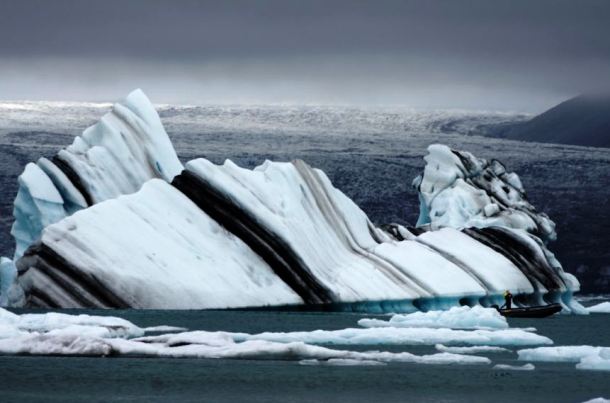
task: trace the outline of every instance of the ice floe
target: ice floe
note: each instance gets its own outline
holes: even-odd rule
[[[492,369],[499,370],[503,370],[524,371],[531,371],[535,369],[534,365],[530,363],[528,363],[521,366],[512,365],[504,364],[498,364],[494,365]]]
[[[373,362],[379,363],[396,362],[424,364],[490,364],[489,358],[444,352],[426,355],[417,355],[406,352],[362,351],[341,350],[308,344],[302,341],[277,341],[257,339],[247,340],[239,333],[195,331],[154,336],[134,337],[143,335],[145,330],[121,318],[84,315],[71,315],[55,313],[17,315],[0,308],[0,354],[61,355],[105,356],[114,355],[187,358],[262,359],[305,360],[316,361],[324,365],[369,365]],[[180,328],[166,326],[147,327],[146,331],[175,330]]]
[[[518,353],[519,360],[526,361],[563,362],[568,362],[577,363],[576,368],[586,370],[593,370],[610,371],[610,347],[605,347],[581,345],[579,346],[570,346],[540,347],[536,348],[519,350]]]
[[[512,352],[511,350],[506,348],[495,346],[469,346],[465,347],[453,346],[447,346],[440,344],[436,344],[434,348],[438,351],[459,354],[478,354],[485,353],[483,354],[492,353],[501,353]]]
[[[587,307],[588,312],[593,313],[610,313],[610,302],[606,301],[595,305],[593,306]]]
[[[509,327],[505,318],[494,308],[486,308],[479,306],[470,307],[466,306],[460,307],[453,307],[449,310],[441,311],[415,312],[410,314],[401,314],[393,315],[388,321],[377,319],[371,319],[365,318],[358,321],[359,325],[366,328],[379,327],[392,327],[396,328],[403,327],[449,328],[458,329],[506,329]]]

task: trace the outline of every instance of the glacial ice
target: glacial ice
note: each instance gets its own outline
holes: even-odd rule
[[[228,160],[220,166],[201,158],[188,162],[184,171],[156,112],[144,94],[137,89],[51,161],[43,159],[27,167],[20,180],[14,232],[18,246],[15,264],[29,306],[56,307],[114,307],[191,309],[306,304],[327,304],[339,309],[379,312],[404,312],[501,303],[501,293],[508,288],[516,295],[515,305],[560,301],[567,311],[579,308],[569,299],[579,282],[564,272],[542,241],[553,238],[553,223],[527,203],[518,176],[507,173],[498,161],[489,162],[439,145],[431,146],[424,174],[418,183],[422,199],[422,214],[431,213],[430,232],[399,227],[390,233],[374,225],[355,203],[333,186],[326,174],[300,161],[285,163],[267,161],[253,170],[241,168]],[[439,213],[444,208],[465,208],[462,212]],[[5,290],[12,289],[2,282],[2,301],[8,301]],[[462,228],[466,224],[481,228]]]
[[[371,319],[365,318],[358,321],[359,325],[366,328],[381,327],[390,327],[394,328],[409,327],[441,328],[464,329],[506,329],[509,327],[505,318],[494,308],[486,308],[479,306],[470,307],[466,306],[460,307],[453,307],[448,310],[444,311],[415,312],[410,314],[400,314],[394,315],[387,321],[376,319]]]
[[[121,300],[125,307],[170,309],[213,308],[297,304],[303,302],[291,289],[282,282],[263,260],[238,238],[214,221],[185,196],[165,181],[157,179],[147,182],[139,192],[95,205],[47,228],[43,234],[42,243],[74,264],[83,277],[96,277],[99,284],[95,290],[85,282],[76,283],[81,278],[75,278],[69,293],[44,290],[59,305],[65,307],[79,307],[83,301],[91,301],[90,305],[112,306],[114,300],[107,296],[99,296],[103,284],[106,288],[103,292]],[[47,280],[48,272],[31,268],[22,277],[22,282],[27,290],[35,290],[39,287],[48,287],[53,281]]]
[[[552,240],[556,238],[555,225],[546,214],[540,213],[527,201],[522,183],[516,173],[508,173],[503,165],[497,160],[489,161],[475,157],[468,152],[451,150],[448,146],[436,144],[428,147],[429,154],[425,157],[426,165],[423,175],[415,179],[413,183],[420,193],[421,207],[418,225],[430,225],[433,230],[445,227],[457,228],[474,227],[484,228],[494,226],[526,230],[544,240]]]
[[[170,182],[183,168],[153,106],[141,90],[134,90],[123,100],[115,104],[110,112],[103,116],[99,122],[85,130],[81,136],[76,137],[72,145],[61,151],[51,160],[42,157],[35,163],[28,163],[19,178],[19,188],[14,204],[14,222],[11,232],[16,242],[13,260],[17,261],[29,246],[39,240],[43,229],[82,209],[99,202],[136,191],[150,178],[161,178]],[[14,283],[6,283],[12,277],[7,274],[0,277],[0,306],[21,305],[20,291],[14,291],[9,299],[6,289],[19,287]]]
[[[587,307],[588,312],[593,313],[610,313],[610,302],[606,301],[595,305],[593,306]]]
[[[21,257],[26,248],[40,238],[42,229],[92,204],[137,191],[143,183],[152,178],[161,178],[170,182],[183,168],[153,106],[141,90],[134,90],[123,100],[115,104],[112,110],[101,118],[99,122],[85,130],[81,136],[76,137],[72,145],[60,151],[52,161],[42,157],[36,164],[29,163],[19,178],[19,188],[15,203],[15,221],[12,232],[16,241],[15,260]]]

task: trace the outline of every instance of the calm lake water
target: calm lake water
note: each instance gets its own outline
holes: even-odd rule
[[[576,370],[573,363],[535,363],[536,371],[493,370],[492,366],[497,363],[521,365],[514,353],[488,354],[493,365],[428,365],[401,363],[391,363],[385,366],[304,366],[295,361],[141,358],[111,357],[106,358],[10,356],[0,356],[0,402],[55,401],[93,402],[120,401],[296,402],[314,401],[381,402],[421,401],[462,402],[483,401],[506,402],[544,401],[553,402],[580,402],[596,397],[610,397],[610,373]],[[372,316],[348,313],[242,311],[126,311],[77,311],[91,314],[120,316],[142,327],[162,324],[186,327],[190,329],[238,331],[251,332],[354,328],[358,319]],[[511,327],[536,327],[539,333],[552,338],[556,345],[610,345],[610,317],[606,314],[594,314],[587,316],[559,315],[546,319],[510,319]],[[362,346],[360,350],[408,351],[417,354],[434,353],[434,346]]]

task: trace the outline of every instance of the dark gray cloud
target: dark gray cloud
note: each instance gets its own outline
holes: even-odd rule
[[[511,108],[525,110],[539,109],[572,94],[608,87],[610,80],[610,2],[602,0],[478,1],[164,1],[146,0],[126,1],[4,0],[0,5],[0,98],[112,99],[122,95],[114,93],[140,85],[159,102],[282,102],[385,103],[402,103],[419,106]]]

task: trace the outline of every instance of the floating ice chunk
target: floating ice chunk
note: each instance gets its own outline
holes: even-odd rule
[[[329,365],[346,365],[357,362],[365,364],[369,361],[384,362],[404,362],[426,364],[490,364],[489,358],[449,353],[445,352],[420,356],[405,352],[400,353],[373,351],[363,352],[335,349],[307,344],[301,341],[280,342],[260,339],[247,340],[244,333],[214,332],[198,331],[133,338],[144,334],[144,330],[121,318],[83,315],[71,315],[54,313],[17,315],[0,308],[0,354],[63,355],[86,355],[90,356],[129,355],[163,357],[188,357],[199,358],[256,359],[322,360]],[[146,330],[175,330],[178,328],[166,326],[156,326]]]
[[[122,337],[122,338],[143,336],[144,330],[126,320],[121,318],[108,316],[72,315],[52,312],[44,314],[30,314],[16,315],[4,309],[0,308],[0,326],[10,326],[22,332],[30,332],[41,333],[54,332],[55,335],[67,335],[71,334],[80,335],[85,335],[108,338],[111,337]]]
[[[446,311],[439,311],[417,312],[404,315],[400,314],[392,316],[389,321],[377,319],[362,319],[358,321],[359,325],[366,328],[379,327],[391,327],[395,328],[402,327],[450,328],[457,329],[506,329],[509,327],[506,320],[496,309],[477,306],[473,307],[464,306],[460,307],[454,307]]]
[[[587,308],[588,312],[593,313],[610,313],[610,301],[606,301]]]
[[[610,399],[607,399],[600,397],[596,398],[594,398],[586,401],[582,403],[610,403]]]
[[[445,346],[441,344],[436,344],[434,348],[438,351],[451,353],[458,354],[468,354],[491,353],[496,353],[513,352],[510,350],[502,347],[494,346],[473,346],[465,347],[449,346]]]
[[[143,329],[145,333],[154,332],[184,332],[188,330],[187,328],[181,327],[162,325],[158,326],[154,326],[143,328]]]
[[[19,337],[8,338],[0,340],[0,354],[19,354],[42,355],[85,355],[104,356],[109,355],[112,351],[112,346],[102,339],[86,336],[81,336],[74,334],[43,334],[34,333]]]
[[[590,355],[582,358],[580,362],[576,366],[577,369],[589,370],[606,371],[610,371],[610,349],[606,348],[601,350],[598,354],[594,355]]]
[[[521,366],[510,365],[506,364],[497,364],[491,369],[500,370],[505,370],[526,371],[531,371],[535,369],[534,365],[530,363],[528,363]]]
[[[298,361],[300,365],[318,365],[341,366],[383,366],[388,364],[380,361],[370,360],[344,359],[332,359],[326,360],[310,359]]]
[[[108,316],[72,315],[51,312],[44,314],[27,314],[21,315],[17,326],[23,330],[39,332],[49,332],[53,330],[67,328],[74,325],[80,326],[95,327],[108,329],[109,335],[103,337],[136,337],[141,336],[145,333],[141,328],[126,320],[121,318]]]
[[[518,359],[522,361],[558,362],[578,362],[585,357],[590,356],[598,356],[602,350],[610,350],[608,347],[598,347],[583,345],[579,346],[564,346],[542,347],[528,349],[524,349],[517,351]]]
[[[202,343],[209,344],[211,339],[214,344],[219,337],[222,341],[229,338],[236,342],[240,342],[248,340],[261,340],[284,343],[297,342],[304,342],[310,344],[339,345],[424,345],[447,344],[463,344],[473,346],[504,346],[545,345],[552,344],[552,340],[546,337],[519,329],[483,330],[457,330],[442,328],[437,329],[427,328],[397,328],[386,327],[382,328],[350,328],[338,330],[320,330],[296,332],[268,332],[256,334],[223,332],[213,332],[199,331],[157,336],[149,336],[136,340],[154,343],[165,343],[169,345]]]

